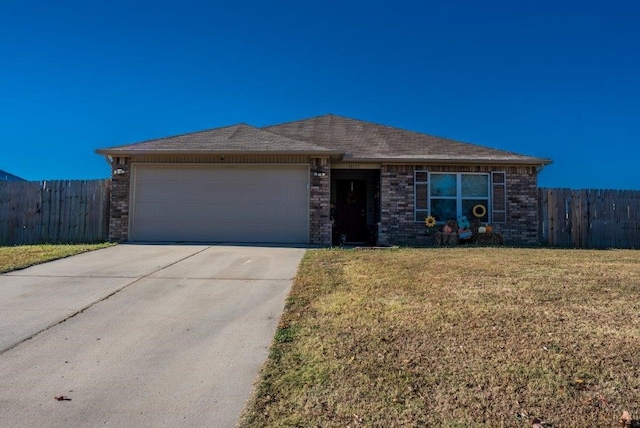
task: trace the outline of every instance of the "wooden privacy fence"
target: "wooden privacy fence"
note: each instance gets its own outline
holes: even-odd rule
[[[110,180],[57,180],[55,181],[29,182],[0,182],[0,245],[12,245],[50,243],[87,243],[105,241],[108,237]]]
[[[596,190],[590,189],[580,190],[540,188],[539,192],[540,198],[540,219],[541,243],[545,245],[565,247],[588,248],[640,248],[640,191],[606,190]]]

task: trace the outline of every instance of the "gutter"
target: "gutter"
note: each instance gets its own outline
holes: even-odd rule
[[[450,165],[494,165],[498,164],[505,165],[526,165],[537,166],[541,168],[552,163],[551,159],[520,160],[514,159],[463,159],[449,158],[445,159],[423,158],[407,158],[403,159],[395,158],[349,158],[345,157],[341,162],[348,163],[379,163],[400,165],[426,163],[427,164]]]
[[[321,151],[317,152],[305,151],[257,151],[219,150],[215,151],[181,150],[156,150],[134,151],[124,151],[105,149],[96,149],[95,153],[106,156],[119,156],[124,157],[133,156],[156,155],[294,155],[317,156],[339,156],[343,155],[343,151]]]
[[[107,157],[112,156],[128,157],[150,155],[183,155],[187,156],[200,155],[279,155],[327,156],[335,158],[340,162],[349,163],[374,163],[395,164],[400,165],[425,163],[427,164],[450,165],[524,165],[536,166],[540,169],[554,162],[550,159],[540,158],[535,158],[530,160],[508,159],[488,159],[434,158],[357,158],[343,151],[258,151],[218,150],[214,151],[208,150],[152,150],[130,151],[122,151],[115,149],[96,149],[96,153]]]

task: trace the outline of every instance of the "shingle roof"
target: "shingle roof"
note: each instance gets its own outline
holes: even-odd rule
[[[396,161],[434,161],[438,162],[449,161],[460,162],[464,161],[537,164],[549,164],[550,160],[528,156],[415,132],[334,115],[325,115],[318,117],[262,128],[269,131],[292,138],[303,140],[313,144],[345,152],[345,158],[355,161],[373,161],[377,160]]]
[[[0,181],[27,181],[24,179],[7,172],[3,170],[0,170]]]
[[[408,162],[503,163],[544,165],[552,162],[548,159],[538,158],[401,129],[334,115],[325,115],[317,117],[260,128],[242,124],[148,141],[96,150],[99,154],[112,155],[155,154],[238,153],[254,154],[265,153],[291,154],[296,153],[341,156],[344,160],[366,162]]]
[[[97,150],[97,153],[113,155],[148,154],[199,153],[284,153],[327,153],[332,154],[330,149],[263,130],[244,124],[230,126],[198,132],[152,140],[126,145],[111,147]]]

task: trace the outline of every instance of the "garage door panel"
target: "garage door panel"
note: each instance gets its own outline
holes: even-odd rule
[[[136,206],[135,216],[136,228],[135,226],[136,233],[143,229],[140,227],[151,223],[158,224],[163,223],[167,223],[190,222],[197,221],[196,211],[191,211],[188,213],[181,213],[179,207],[166,207],[155,204],[144,204]],[[166,218],[174,218],[177,220],[167,221],[158,219],[158,211],[163,210],[162,216]]]
[[[271,189],[272,195],[273,200],[280,201],[278,202],[286,203],[290,202],[295,204],[298,201],[307,197],[308,191],[306,185],[299,185],[286,183],[280,185],[264,186],[268,189]]]
[[[255,211],[257,215],[261,215],[276,223],[280,222],[284,224],[289,224],[295,222],[296,219],[306,214],[306,212],[303,208],[292,206],[281,205],[275,204],[276,205],[265,206],[263,209]]]
[[[273,226],[269,226],[269,232],[274,236],[291,236],[293,240],[297,236],[306,236],[306,228],[300,227]],[[293,242],[297,242],[294,240],[290,241]]]
[[[295,184],[287,186],[287,191],[288,199],[294,201],[304,198],[308,198],[308,189],[306,185]]]
[[[294,223],[296,219],[307,215],[308,210],[302,207],[290,207],[287,211],[286,209],[287,221],[290,223]]]
[[[150,222],[142,226],[140,232],[142,234],[157,234],[157,230],[163,230],[162,238],[155,241],[190,241],[194,242],[203,241],[203,236],[215,235],[217,242],[225,241],[230,242],[279,242],[302,243],[306,238],[306,228],[300,227],[295,227],[275,226],[268,224],[263,225],[253,224],[247,224],[238,222],[211,224],[206,228],[196,227],[190,222],[184,223],[172,222],[174,223]],[[236,228],[242,228],[244,234],[250,236],[250,239],[244,239],[238,238]],[[261,239],[253,238],[257,237]]]
[[[138,241],[259,242],[308,243],[308,181],[309,173],[307,165],[232,166],[159,166],[137,165],[134,170],[134,181],[131,238]]]
[[[167,202],[172,199],[169,195],[183,195],[177,200],[193,199],[199,196],[197,193],[198,189],[194,188],[193,184],[189,184],[184,182],[168,181],[161,184],[157,183],[138,183],[138,187],[136,191],[136,202],[153,202],[160,201]]]

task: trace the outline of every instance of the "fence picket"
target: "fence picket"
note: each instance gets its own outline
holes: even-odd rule
[[[8,183],[4,182],[0,182],[0,242],[3,242],[8,239],[7,235],[8,219],[8,204],[7,202],[8,198],[7,193],[9,189]]]
[[[0,182],[0,245],[17,245],[47,243],[69,243],[73,242],[84,243],[103,241],[108,240],[108,216],[110,180],[67,181],[55,180],[38,182]]]
[[[539,192],[540,211],[540,233],[541,243],[545,245],[564,247],[587,248],[640,248],[640,191],[632,191],[589,189],[578,190],[542,188]]]

